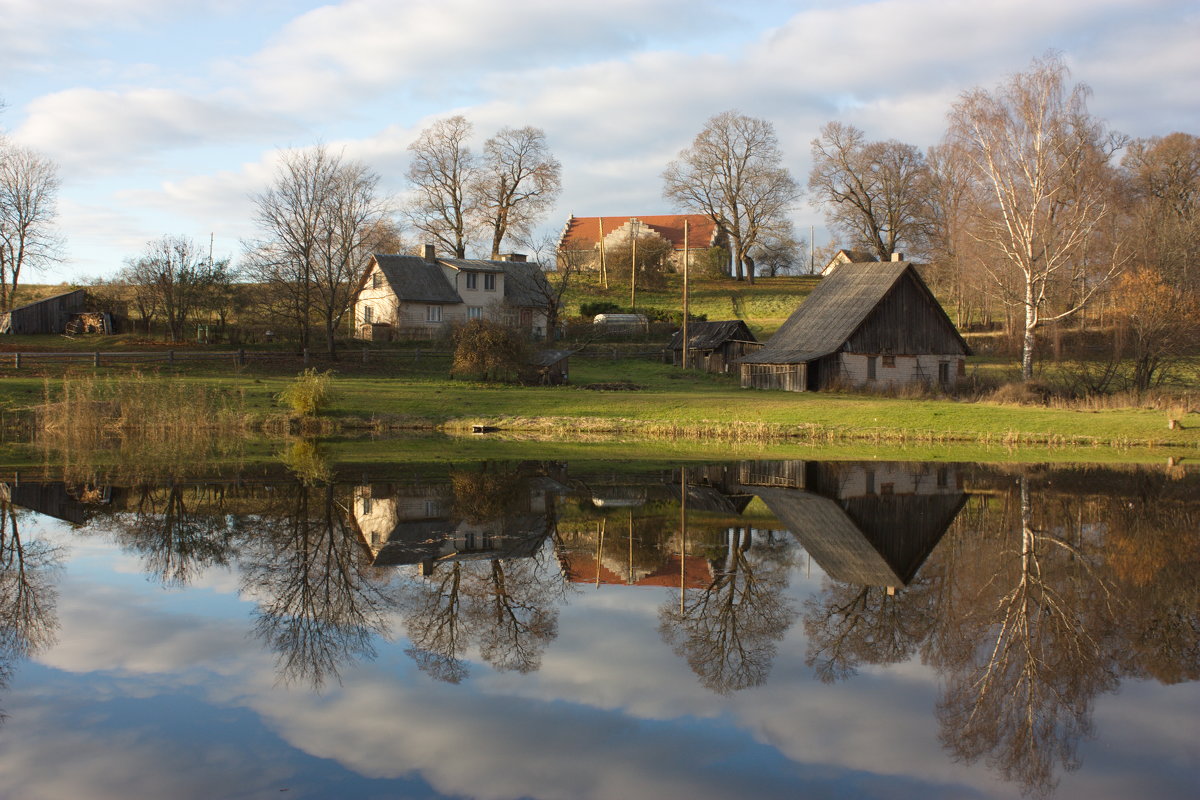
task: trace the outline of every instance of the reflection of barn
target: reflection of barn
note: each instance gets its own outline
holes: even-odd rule
[[[697,321],[688,323],[688,365],[707,372],[728,374],[737,370],[735,360],[760,348],[759,342],[744,322],[740,320],[723,321]],[[681,329],[674,334],[668,346],[672,365],[681,367],[683,360],[683,333]]]
[[[95,513],[98,505],[108,503],[111,491],[106,487],[101,489],[80,489],[62,482],[16,482],[12,484],[0,483],[0,502],[10,502],[14,505],[76,525],[85,525]]]
[[[790,488],[782,481],[765,481],[754,490],[831,579],[873,586],[902,587],[910,582],[966,502],[957,466],[897,463],[809,463],[798,469],[795,462],[781,462],[780,472],[790,472],[791,485],[805,488]],[[758,462],[757,471],[761,477],[767,470],[766,462]]]

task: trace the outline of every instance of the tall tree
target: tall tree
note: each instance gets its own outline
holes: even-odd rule
[[[1087,109],[1088,88],[1080,84],[1068,87],[1069,70],[1059,55],[1050,54],[1034,61],[1029,70],[1015,75],[994,91],[977,88],[964,93],[950,111],[948,139],[965,157],[970,179],[976,186],[972,234],[994,253],[994,264],[987,270],[1000,300],[1023,313],[1022,374],[1027,381],[1033,377],[1036,331],[1046,323],[1065,318],[1083,309],[1105,282],[1119,271],[1123,257],[1119,250],[1097,242],[1112,213],[1110,156],[1118,142]]]
[[[1200,137],[1178,132],[1163,137],[1133,140],[1122,160],[1123,171],[1130,198],[1131,214],[1129,234],[1134,257],[1140,265],[1158,271],[1164,279],[1185,291],[1200,292],[1200,271],[1194,263],[1196,243],[1200,236]]]
[[[468,145],[473,125],[464,117],[457,115],[436,122],[424,130],[409,147],[413,159],[407,174],[416,195],[406,211],[406,216],[416,229],[440,243],[458,258],[465,258],[474,203],[469,189],[476,176],[478,164]]]
[[[188,237],[167,235],[147,243],[146,248],[141,255],[128,261],[122,277],[128,283],[139,288],[146,302],[163,315],[167,324],[169,338],[174,341],[183,341],[188,323],[194,320],[198,311],[208,305],[215,290],[228,282],[229,260],[225,259],[214,261],[202,247]]]
[[[499,258],[504,240],[511,235],[528,236],[531,228],[551,206],[561,190],[561,164],[547,149],[544,132],[538,128],[528,126],[518,129],[505,127],[484,143],[482,162],[470,187],[474,206],[482,224],[491,233],[491,259]]]
[[[679,157],[668,165],[663,174],[665,198],[684,208],[706,214],[729,235],[735,276],[739,280],[755,277],[752,251],[765,230],[776,226],[789,207],[800,195],[800,190],[785,167],[773,126],[770,122],[727,111],[710,118],[690,147],[680,152]]]
[[[813,164],[807,184],[818,204],[824,207],[829,225],[853,247],[867,249],[885,262],[903,246],[921,251],[925,243],[927,172],[925,157],[917,147],[894,140],[873,142],[867,140],[863,130],[835,121],[826,124],[812,144]]]
[[[0,309],[11,306],[23,268],[40,267],[57,260],[59,244],[53,225],[56,212],[56,198],[60,183],[55,164],[32,150],[7,143],[0,137]]]
[[[329,355],[336,355],[336,332],[350,305],[351,297],[365,258],[378,242],[389,239],[389,227],[383,223],[389,212],[389,201],[378,193],[379,176],[360,162],[346,159],[322,145],[286,154],[282,160],[271,188],[255,197],[256,221],[267,236],[251,248],[248,257],[251,272],[273,290],[269,293],[273,310],[296,326],[301,347],[308,347],[311,326],[316,320],[323,328]]]

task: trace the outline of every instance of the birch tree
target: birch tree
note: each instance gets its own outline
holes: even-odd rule
[[[998,298],[1023,314],[1022,373],[1025,381],[1033,378],[1036,330],[1047,323],[1068,317],[1084,308],[1106,281],[1118,272],[1123,261],[1118,248],[1092,247],[1113,212],[1110,196],[1111,169],[1108,162],[1115,140],[1087,110],[1088,88],[1082,84],[1068,86],[1069,71],[1060,57],[1054,54],[1035,60],[1029,70],[1015,75],[994,91],[977,88],[964,93],[950,111],[948,141],[964,155],[971,179],[979,189],[973,209],[972,235],[993,252],[987,271]],[[1071,292],[1054,293],[1074,284]],[[1051,307],[1051,299],[1059,299],[1059,307]]]

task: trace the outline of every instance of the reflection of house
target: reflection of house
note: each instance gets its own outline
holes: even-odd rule
[[[109,503],[110,488],[80,490],[61,482],[17,482],[12,484],[0,483],[0,502],[6,502],[76,525],[85,525],[94,514],[98,505]]]
[[[894,386],[921,382],[947,385],[963,375],[964,357],[971,351],[910,261],[845,263],[823,280],[761,350],[740,359],[742,387],[799,391],[824,389],[839,383],[872,386]]]
[[[436,258],[433,246],[426,246],[424,256],[376,254],[372,256],[359,284],[354,305],[355,332],[360,338],[384,339],[396,336],[428,337],[441,332],[449,325],[476,319],[487,319],[522,328],[537,336],[544,333],[546,322],[545,307],[549,296],[548,285],[539,265],[526,262],[523,256],[514,255],[499,261],[468,259]]]
[[[576,254],[575,262],[584,268],[599,269],[603,250],[624,248],[632,237],[631,220],[640,223],[637,238],[639,242],[649,237],[660,239],[670,244],[672,252],[670,259],[675,266],[681,264],[685,247],[684,222],[688,223],[686,247],[691,251],[698,251],[722,245],[725,241],[719,229],[706,214],[675,214],[667,215],[596,217],[571,217],[566,224],[560,237],[557,249],[561,257]]]
[[[807,463],[804,471],[807,490],[766,485],[753,489],[830,578],[844,582],[875,586],[900,587],[909,583],[966,502],[957,466],[901,463],[834,463]]]
[[[735,360],[759,348],[759,342],[744,322],[740,320],[688,322],[688,366],[715,373],[728,373],[736,371]],[[683,333],[682,329],[674,334],[668,346],[673,365],[681,367],[683,352]]]
[[[515,506],[496,516],[483,519],[468,519],[456,511],[454,493],[450,484],[432,485],[400,485],[370,484],[355,487],[352,510],[358,529],[372,555],[372,564],[379,567],[421,563],[426,570],[435,562],[477,559],[525,558],[534,554],[550,532],[553,495],[563,489],[562,485],[548,478],[524,479]]]

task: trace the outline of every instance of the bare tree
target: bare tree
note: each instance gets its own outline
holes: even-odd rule
[[[505,127],[485,142],[482,162],[470,187],[474,200],[473,204],[483,226],[491,232],[491,259],[499,258],[504,240],[511,235],[528,236],[531,228],[551,206],[561,190],[561,164],[547,149],[544,132],[538,128],[527,126],[519,129]]]
[[[58,260],[60,243],[53,226],[56,210],[56,198],[60,183],[55,164],[32,150],[9,144],[0,138],[0,308],[7,308],[12,304],[22,271],[26,267],[38,268]]]
[[[169,338],[175,341],[183,340],[188,323],[194,320],[199,310],[210,305],[212,293],[219,287],[228,283],[229,261],[225,259],[215,261],[193,240],[186,237],[168,235],[147,243],[145,251],[139,256],[128,260],[121,279],[137,288],[135,294],[140,298],[138,303],[161,312],[167,324]]]
[[[711,118],[689,148],[684,149],[663,173],[665,198],[684,208],[706,214],[729,235],[735,278],[753,280],[755,275],[752,251],[765,230],[775,225],[801,192],[782,163],[782,156],[772,123],[727,111]]]
[[[1200,292],[1200,272],[1194,264],[1196,242],[1200,235],[1200,137],[1183,133],[1173,133],[1167,136],[1132,141],[1122,161],[1122,165],[1131,208],[1128,236],[1133,256],[1140,265],[1156,270],[1168,281],[1185,291]]]
[[[1067,86],[1069,71],[1060,56],[1052,54],[1035,60],[1028,71],[1014,75],[994,92],[978,88],[965,92],[951,110],[948,140],[964,154],[971,181],[976,185],[972,235],[994,252],[995,262],[987,270],[1000,300],[1023,313],[1022,375],[1027,381],[1033,377],[1035,333],[1040,326],[1079,312],[1123,264],[1119,249],[1094,245],[1112,213],[1109,155],[1119,143],[1086,108],[1089,91],[1084,85]],[[1060,306],[1052,309],[1050,300],[1057,299]]]
[[[926,228],[926,189],[927,169],[925,157],[917,147],[893,140],[870,142],[859,128],[834,121],[826,124],[812,144],[813,166],[809,176],[808,186],[818,204],[824,207],[829,225],[853,247],[867,249],[885,262],[903,246],[920,251],[924,247]]]
[[[465,117],[457,115],[437,122],[422,131],[417,140],[408,147],[414,157],[407,173],[416,197],[406,210],[406,216],[417,230],[439,242],[458,258],[465,258],[469,235],[468,227],[475,207],[469,190],[478,170],[477,162],[467,143],[473,127]]]
[[[256,220],[267,236],[248,250],[248,269],[261,281],[269,285],[272,310],[296,326],[301,347],[308,347],[310,326],[316,321],[323,326],[329,355],[336,355],[336,332],[350,305],[354,288],[366,258],[377,243],[391,239],[390,228],[383,223],[389,212],[388,200],[378,193],[379,176],[357,161],[345,160],[322,145],[288,154],[283,158],[271,188],[255,197]]]
[[[759,238],[751,253],[757,268],[770,277],[796,272],[801,265],[806,266],[803,251],[807,244],[805,240],[797,237],[791,220],[780,217],[773,226],[767,227]]]

